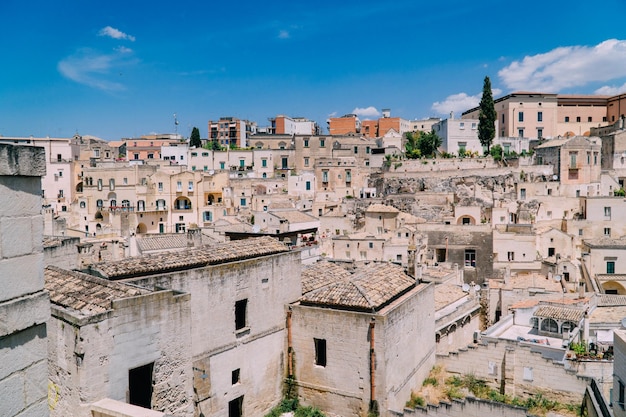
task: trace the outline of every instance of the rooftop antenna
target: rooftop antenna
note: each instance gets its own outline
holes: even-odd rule
[[[174,119],[175,133],[177,136],[177,129],[179,122],[178,122],[176,113],[173,114]]]

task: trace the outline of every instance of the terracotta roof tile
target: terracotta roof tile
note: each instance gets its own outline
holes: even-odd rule
[[[98,314],[111,309],[111,302],[118,299],[127,298],[149,293],[149,290],[98,278],[79,272],[66,270],[53,266],[49,266],[44,269],[45,289],[49,292],[52,303],[77,312],[86,316]]]
[[[585,311],[584,309],[580,309],[554,306],[545,305],[543,306],[539,306],[533,315],[537,317],[542,317],[555,319],[560,320],[567,320],[575,322],[578,322],[584,317]]]
[[[289,251],[286,245],[271,237],[266,236],[262,237],[231,241],[211,246],[205,246],[201,248],[194,248],[173,252],[168,252],[124,259],[119,261],[99,263],[91,268],[101,275],[109,279],[121,279],[142,276],[171,271],[183,270],[224,263]]]
[[[359,310],[377,311],[403,293],[415,286],[415,280],[408,276],[400,265],[388,263],[372,263],[359,267],[351,276],[344,276],[338,274],[342,279],[334,281],[304,294],[300,301],[304,304],[317,305]]]

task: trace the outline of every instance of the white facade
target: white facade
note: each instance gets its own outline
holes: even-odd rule
[[[445,119],[433,125],[433,130],[442,140],[441,148],[447,152],[459,155],[466,152],[474,152],[483,153],[483,148],[478,138],[478,119]]]

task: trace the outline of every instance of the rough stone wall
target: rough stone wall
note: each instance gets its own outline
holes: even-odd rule
[[[350,416],[367,416],[370,399],[370,322],[375,319],[374,335],[376,358],[376,370],[375,375],[376,397],[381,415],[387,415],[389,409],[402,410],[405,403],[409,398],[411,390],[415,390],[427,376],[435,362],[434,323],[433,285],[429,285],[419,291],[411,292],[379,313],[364,313],[300,305],[292,305],[292,335],[296,378],[299,396],[304,404],[314,405],[333,415]],[[327,366],[315,366],[315,349],[314,338],[326,340],[327,352]]]
[[[54,309],[52,318],[49,323],[50,331],[49,355],[50,359],[50,376],[55,392],[56,399],[52,408],[52,416],[91,417],[88,405],[105,397],[126,403],[129,387],[128,370],[154,362],[152,408],[178,416],[193,416],[192,368],[190,348],[191,331],[190,318],[190,298],[189,294],[175,295],[170,291],[163,291],[138,297],[114,301],[111,311],[90,318],[78,319],[59,309]]]
[[[164,274],[130,281],[144,286],[170,288],[191,294],[191,316],[192,330],[191,355],[193,359],[196,412],[206,415],[228,416],[228,402],[243,395],[244,415],[263,415],[278,403],[283,394],[280,376],[284,375],[285,323],[284,306],[298,299],[301,294],[300,271],[301,266],[300,253],[295,251],[179,272]],[[239,330],[235,330],[235,302],[247,298],[246,326]],[[231,384],[232,372],[238,369],[240,373],[240,383]]]
[[[43,148],[0,144],[0,232],[0,273],[2,289],[0,293],[0,415],[9,417],[16,416],[49,416],[47,400],[47,374],[46,321],[50,315],[48,294],[44,292],[42,239],[43,235],[43,217],[41,213],[41,177],[45,175],[45,154]]]
[[[547,392],[557,394],[563,398],[577,403],[581,401],[590,377],[597,377],[602,372],[589,370],[578,372],[570,367],[542,356],[538,349],[528,345],[523,345],[513,341],[503,341],[491,342],[483,344],[471,344],[466,349],[447,355],[441,355],[437,356],[437,362],[449,372],[461,374],[472,374],[496,387],[501,386],[503,374],[506,394],[514,396],[521,396],[537,392]],[[525,367],[528,374],[528,368],[532,369],[532,380],[525,379]]]
[[[425,407],[419,407],[415,409],[405,409],[402,414],[393,414],[398,417],[414,417],[421,416],[444,417],[525,417],[529,416],[526,409],[495,402],[469,397],[463,400],[453,400],[450,402],[442,402],[437,405],[429,404]]]

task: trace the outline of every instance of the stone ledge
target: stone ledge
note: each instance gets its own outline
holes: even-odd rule
[[[8,335],[25,329],[35,325],[46,323],[50,316],[50,304],[47,292],[42,291],[37,293],[24,296],[0,303],[0,317],[4,317],[0,322],[0,337]]]

